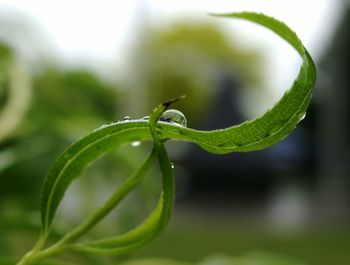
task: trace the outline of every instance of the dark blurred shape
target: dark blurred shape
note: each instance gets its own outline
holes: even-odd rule
[[[350,141],[349,137],[350,133],[350,96],[349,91],[350,77],[349,73],[350,69],[350,8],[347,7],[342,18],[329,48],[320,64],[320,77],[317,84],[319,101],[318,103],[319,121],[318,119],[319,145],[320,149],[319,158],[320,192],[321,196],[320,207],[321,212],[329,218],[335,220],[342,216],[347,212],[349,213],[350,191]]]

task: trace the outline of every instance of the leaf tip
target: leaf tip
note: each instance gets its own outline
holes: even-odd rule
[[[166,109],[171,105],[174,103],[175,103],[181,100],[186,98],[186,95],[182,95],[177,97],[176,97],[164,102],[163,104],[162,102],[162,106]]]

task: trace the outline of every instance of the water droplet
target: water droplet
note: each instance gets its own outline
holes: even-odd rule
[[[171,163],[171,167],[173,170],[175,166],[174,163]]]
[[[306,117],[306,113],[305,113],[302,115],[301,116],[299,120],[300,121],[301,121]]]
[[[141,145],[141,142],[139,141],[135,141],[131,143],[132,148],[133,147],[137,147]]]
[[[100,130],[109,126],[110,125],[104,124],[99,127],[93,130],[93,132]]]
[[[146,116],[141,119],[143,120],[149,120],[149,116]]]
[[[185,127],[187,127],[187,121],[185,115],[181,112],[177,110],[173,109],[169,109],[162,114],[159,120],[162,121],[171,123]]]
[[[131,117],[130,116],[126,116],[121,120],[124,121],[130,121],[131,119]]]

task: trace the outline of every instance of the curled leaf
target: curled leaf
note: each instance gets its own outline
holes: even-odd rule
[[[299,73],[292,86],[277,103],[273,108],[260,117],[228,128],[210,131],[196,130],[161,121],[157,122],[162,112],[166,109],[167,105],[157,108],[151,115],[150,120],[131,120],[127,122],[119,122],[106,126],[91,133],[68,148],[58,159],[50,170],[43,186],[41,202],[41,207],[43,231],[47,233],[64,194],[70,184],[88,164],[107,152],[123,144],[139,141],[154,140],[157,147],[157,153],[163,175],[167,178],[171,179],[169,168],[169,160],[161,141],[165,139],[173,139],[191,142],[200,146],[208,152],[219,154],[234,152],[244,152],[262,149],[277,143],[286,137],[295,127],[303,117],[309,104],[316,77],[316,72],[314,64],[309,54],[294,32],[283,23],[273,18],[261,14],[245,12],[219,15],[225,17],[240,18],[257,23],[271,30],[288,42],[299,54],[303,61]],[[170,195],[172,188],[170,184],[164,187],[164,197],[168,189]],[[164,224],[169,217],[164,216]],[[160,132],[158,136],[156,130]],[[174,200],[169,197],[169,201]]]

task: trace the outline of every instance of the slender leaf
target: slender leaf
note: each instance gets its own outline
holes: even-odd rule
[[[228,14],[220,16],[245,19],[269,28],[284,39],[295,48],[302,58],[303,62],[298,75],[291,88],[272,109],[260,117],[229,128],[210,131],[203,131],[187,128],[164,122],[158,122],[158,127],[161,139],[176,139],[195,143],[207,151],[218,154],[233,152],[246,152],[265,148],[282,140],[290,133],[304,116],[311,98],[312,90],[316,76],[315,66],[310,56],[294,32],[281,22],[261,14],[244,12]],[[43,230],[47,234],[58,206],[68,186],[81,172],[87,165],[98,157],[122,144],[130,143],[134,141],[141,141],[152,140],[152,135],[150,131],[149,122],[145,120],[134,120],[114,123],[110,125],[102,127],[88,135],[71,146],[61,155],[50,170],[43,187],[41,203]]]

